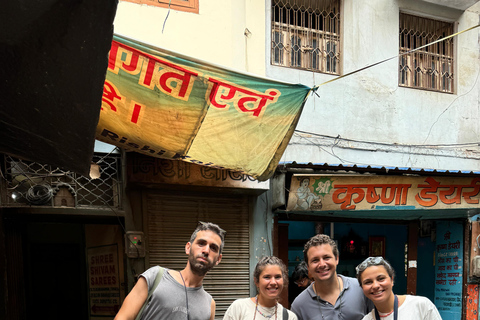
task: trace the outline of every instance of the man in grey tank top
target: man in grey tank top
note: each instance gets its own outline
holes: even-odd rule
[[[215,302],[210,295],[203,289],[202,282],[207,272],[220,263],[224,244],[225,231],[215,224],[208,222],[200,222],[185,247],[188,258],[186,267],[180,271],[165,269],[159,283],[142,313],[141,320],[161,320],[165,319],[172,320],[213,320],[215,315]],[[153,287],[156,276],[160,269],[158,266],[149,269],[142,274],[134,287],[125,299],[114,320],[134,320],[137,316],[148,297],[149,290]]]

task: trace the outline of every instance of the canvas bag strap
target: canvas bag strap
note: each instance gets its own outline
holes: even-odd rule
[[[288,320],[288,312],[286,308],[283,308],[282,320]]]
[[[149,290],[147,298],[139,312],[136,317],[135,320],[140,320],[140,319],[145,308],[150,301],[153,293],[157,287],[163,276],[164,270],[164,268],[159,266],[158,265],[159,270],[155,278],[152,288]]]

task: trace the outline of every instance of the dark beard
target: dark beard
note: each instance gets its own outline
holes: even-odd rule
[[[189,258],[190,266],[192,273],[198,276],[205,276],[206,273],[214,267],[215,263],[209,263],[205,264],[201,262],[196,261],[196,258],[191,254],[190,253]]]

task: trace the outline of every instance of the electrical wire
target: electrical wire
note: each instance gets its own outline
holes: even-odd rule
[[[48,203],[53,197],[53,191],[49,184],[38,184],[29,188],[27,192],[25,197],[28,202],[34,205],[42,205]]]
[[[336,137],[317,133],[306,131],[300,130],[296,130],[293,132],[297,133],[306,134],[314,136],[337,140],[352,142],[363,143],[367,144],[388,146],[395,147],[413,147],[417,148],[426,147],[439,147],[452,148],[472,146],[480,146],[480,142],[457,143],[447,144],[405,144],[393,143],[377,142],[365,140],[353,139],[347,138],[343,138],[339,135]],[[338,145],[338,141],[336,144]]]

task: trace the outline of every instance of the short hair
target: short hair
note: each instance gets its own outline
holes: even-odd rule
[[[301,263],[297,265],[292,273],[292,281],[295,282],[304,278],[309,278],[308,273],[308,267],[305,261],[302,261]]]
[[[336,259],[338,259],[339,253],[339,251],[337,245],[334,240],[331,239],[328,235],[322,234],[318,234],[314,236],[304,245],[304,251],[303,249],[304,256],[304,260],[307,264],[308,266],[308,257],[307,253],[310,248],[312,247],[319,246],[325,244],[331,245],[333,253]]]
[[[284,288],[288,286],[288,273],[287,268],[283,261],[279,258],[275,256],[266,256],[262,258],[261,258],[256,265],[253,274],[255,281],[258,281],[261,274],[267,265],[272,265],[277,266],[281,269],[283,281],[284,283]]]
[[[199,221],[197,226],[190,238],[190,243],[193,243],[195,240],[199,231],[211,231],[217,234],[221,239],[221,243],[219,253],[221,254],[223,250],[226,231],[221,228],[216,224],[209,222],[205,222]]]
[[[376,256],[378,257],[369,257],[366,259],[356,267],[356,276],[360,286],[362,286],[361,277],[361,276],[366,269],[371,266],[382,266],[386,269],[387,273],[392,280],[394,280],[395,274],[395,272],[390,263],[381,256]]]

